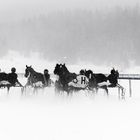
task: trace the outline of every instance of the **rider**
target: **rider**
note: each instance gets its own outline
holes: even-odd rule
[[[117,85],[118,81],[117,73],[116,72],[114,68],[109,72],[111,73],[108,77],[108,79],[111,84],[111,85],[108,86],[115,87]]]
[[[49,85],[50,75],[48,69],[45,69],[44,71],[44,75],[45,85],[49,86],[47,85]]]
[[[80,70],[79,74],[81,75],[85,75],[85,71],[83,70],[84,69]]]
[[[12,86],[15,86],[17,82],[21,87],[23,85],[18,81],[17,77],[18,79],[18,75],[16,73],[16,68],[12,67],[11,69],[11,73],[8,74],[8,80]]]

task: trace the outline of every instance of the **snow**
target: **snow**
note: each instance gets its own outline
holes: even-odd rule
[[[6,89],[0,89],[0,140],[125,140],[123,139],[129,140],[133,139],[138,140],[140,139],[139,131],[140,123],[140,94],[139,89],[140,81],[132,81],[132,98],[129,97],[129,90],[128,86],[129,82],[126,80],[122,80],[118,82],[126,89],[126,95],[125,99],[118,99],[118,91],[116,88],[112,89],[109,89],[109,96],[106,95],[103,90],[100,90],[98,94],[88,93],[83,91],[76,93],[71,96],[67,97],[66,94],[59,95],[55,94],[53,87],[47,88],[43,91],[38,92],[38,94],[34,94],[30,92],[25,95],[21,95],[21,88],[12,88],[8,96],[6,93]],[[9,59],[5,57],[2,61],[1,65],[4,66],[3,70],[8,71],[13,64],[17,65],[19,71],[23,72],[26,62],[31,63],[33,62],[35,68],[39,65],[38,70],[40,70],[44,68],[45,61],[37,61],[37,59],[30,59],[30,61],[21,61],[24,59],[18,59],[17,62],[13,59],[12,63],[10,63]],[[26,84],[26,79],[19,77],[19,81],[23,84]],[[81,68],[81,66],[77,66],[76,68],[69,66],[70,69],[74,71]],[[136,68],[126,72],[133,72],[133,70],[137,73]],[[52,64],[52,68],[50,64],[49,66],[53,69],[54,64]],[[106,72],[109,68],[105,68]],[[2,65],[6,63],[8,65]],[[48,64],[47,62],[45,66]]]
[[[5,89],[1,89],[0,98],[0,139],[5,140],[31,140],[29,139],[36,140],[78,140],[76,139],[85,140],[85,139],[92,140],[94,139],[99,140],[111,140],[134,139],[136,140],[140,138],[139,132],[140,120],[140,112],[139,108],[140,104],[140,97],[139,92],[133,89],[133,94],[132,98],[128,98],[128,91],[127,94],[126,99],[119,100],[117,94],[117,89],[110,89],[110,95],[108,98],[102,90],[96,95],[90,93],[80,92],[76,93],[72,96],[68,97],[65,94],[61,95],[55,95],[53,86],[49,88],[45,89],[45,92],[41,91],[37,94],[29,93],[26,95],[21,95],[20,88],[12,88],[9,95],[6,94]],[[138,86],[140,83],[136,81],[134,84]],[[127,82],[124,83],[127,85]],[[133,87],[136,88],[136,86]]]

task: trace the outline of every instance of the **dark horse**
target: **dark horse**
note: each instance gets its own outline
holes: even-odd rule
[[[76,74],[74,73],[70,73],[65,65],[66,64],[56,64],[54,71],[54,74],[60,77],[58,78],[60,79],[56,80],[55,84],[55,88],[58,92],[63,91],[61,92],[66,91],[69,95],[70,90],[70,86],[69,88],[68,83],[72,81],[72,80],[76,78]]]
[[[4,72],[1,72],[0,75],[0,88],[5,88],[6,87],[7,88],[7,92],[9,92],[11,85],[9,82],[8,78],[8,74]]]
[[[12,74],[10,73],[1,72],[0,75],[0,88],[7,88],[7,92],[9,93],[10,87],[23,87],[18,80],[16,76],[16,78],[10,75]]]
[[[27,66],[26,64],[25,75],[26,79],[28,77],[27,83],[26,83],[25,87],[30,86],[34,88],[34,90],[38,89],[39,88],[43,88],[45,84],[45,78],[43,74],[35,71],[31,66]]]
[[[89,87],[91,88],[95,88],[97,92],[99,88],[101,88],[105,89],[105,90],[107,93],[108,95],[108,88],[106,87],[113,87],[111,88],[116,87],[118,87],[120,93],[120,88],[122,91],[122,97],[124,94],[124,88],[119,84],[118,83],[119,74],[118,70],[116,70],[113,68],[108,76],[105,76],[105,75],[101,73],[97,74],[93,73],[92,70],[91,70],[86,71],[85,69],[85,74],[89,79]],[[108,81],[110,82],[107,82]]]
[[[105,90],[108,95],[108,92],[107,85],[105,85],[99,86],[99,83],[107,82],[108,79],[104,74],[100,73],[93,73],[93,71],[91,70],[85,70],[85,76],[87,76],[89,80],[89,87],[92,91],[92,89],[96,89],[96,93],[100,87],[101,88]]]

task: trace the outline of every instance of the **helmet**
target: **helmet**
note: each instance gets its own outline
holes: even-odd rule
[[[80,70],[80,74],[83,75],[85,74],[85,72],[82,68],[82,70]]]
[[[115,73],[115,69],[114,68],[111,70],[111,74],[114,74]]]
[[[13,72],[16,72],[16,68],[12,67],[14,68],[11,68],[12,73]]]
[[[48,73],[48,69],[46,69],[45,68],[44,73]]]

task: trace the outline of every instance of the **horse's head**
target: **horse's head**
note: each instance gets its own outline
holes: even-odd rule
[[[60,70],[61,64],[56,64],[54,71],[54,74],[59,75],[60,74]]]
[[[33,70],[31,66],[27,66],[26,64],[25,75],[23,76],[28,77],[31,71]]]
[[[111,70],[111,74],[115,75],[118,79],[119,76],[119,73],[117,69],[116,71],[114,68]]]
[[[81,69],[79,73],[79,74],[84,75],[85,75],[86,70],[82,69]]]
[[[110,72],[110,73],[115,75],[116,71],[113,67]]]
[[[56,64],[54,71],[54,74],[61,76],[62,75],[69,73],[69,72],[66,66],[64,65],[66,64]]]
[[[86,77],[91,78],[93,74],[93,71],[91,70],[85,70],[85,75]]]
[[[67,68],[65,64],[65,62],[63,65],[61,64],[62,65],[61,70],[63,74],[69,74],[70,73]]]

